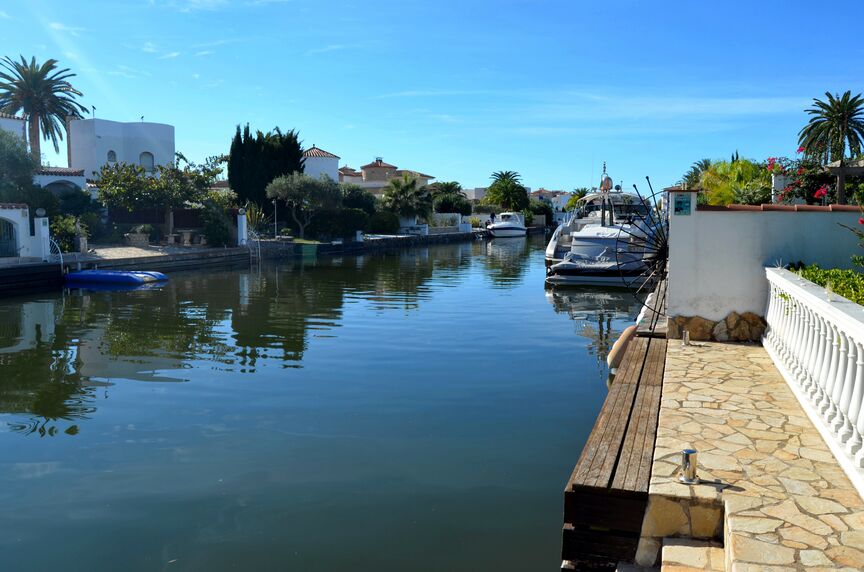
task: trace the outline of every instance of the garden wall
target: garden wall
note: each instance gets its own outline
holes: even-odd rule
[[[764,316],[769,290],[764,268],[801,261],[807,264],[817,263],[822,267],[852,268],[851,255],[863,253],[855,235],[839,224],[864,229],[858,222],[860,214],[857,207],[836,205],[828,207],[798,205],[794,206],[777,205],[713,207],[692,207],[673,196],[670,201],[668,308],[670,337],[680,337],[682,329],[690,330],[692,339],[759,340],[764,329]]]

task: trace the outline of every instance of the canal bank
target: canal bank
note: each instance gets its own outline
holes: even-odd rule
[[[336,241],[328,243],[299,242],[267,239],[249,241],[246,246],[226,248],[169,246],[132,247],[128,246],[94,246],[88,254],[68,253],[49,262],[32,261],[0,265],[0,296],[61,288],[65,272],[88,269],[119,270],[142,270],[168,272],[186,270],[241,266],[248,265],[259,258],[277,260],[305,259],[320,256],[358,255],[478,240],[488,240],[492,238],[488,231],[480,229],[466,233],[447,233],[423,235],[370,235],[359,241]],[[529,235],[543,234],[545,230],[541,227],[528,227]]]

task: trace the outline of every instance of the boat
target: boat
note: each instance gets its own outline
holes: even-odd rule
[[[639,278],[644,274],[648,274],[648,265],[654,253],[654,241],[652,225],[647,220],[651,215],[649,203],[636,194],[622,192],[620,186],[613,187],[612,180],[606,173],[605,164],[599,192],[589,194],[579,200],[573,216],[555,230],[546,249],[547,285],[595,285],[641,287],[645,281]]]
[[[139,285],[167,281],[168,277],[161,272],[147,271],[109,270],[83,270],[65,274],[65,282],[70,285],[95,284],[108,284]]]
[[[504,237],[517,237],[526,236],[527,230],[521,214],[512,212],[502,212],[497,221],[488,225],[486,230],[489,230],[493,237],[497,238]]]

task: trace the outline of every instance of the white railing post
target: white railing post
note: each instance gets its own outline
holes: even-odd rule
[[[837,296],[830,296],[826,290],[785,269],[769,268],[765,271],[769,282],[769,297],[766,312],[767,329],[763,337],[763,344],[799,401],[860,493],[864,494],[864,386],[864,307]]]

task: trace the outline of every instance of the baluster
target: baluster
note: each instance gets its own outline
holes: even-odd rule
[[[835,425],[836,432],[841,443],[845,443],[852,435],[852,426],[849,418],[849,414],[856,372],[856,362],[857,348],[851,336],[847,336],[848,350],[847,361],[842,393],[839,397],[839,412],[838,419]]]
[[[822,316],[817,314],[818,326],[817,354],[813,388],[810,394],[811,402],[815,405],[819,400],[823,390],[825,378],[827,374],[826,360],[830,358],[826,349],[828,345],[827,331],[828,327],[826,321]]]
[[[807,342],[804,355],[805,361],[806,376],[802,383],[802,387],[807,391],[811,389],[814,382],[814,374],[816,355],[816,346],[818,339],[818,324],[816,314],[808,307],[806,311],[807,319]]]
[[[829,322],[829,327],[830,345],[828,349],[830,357],[827,375],[824,386],[823,398],[817,409],[825,416],[829,409],[833,407],[832,395],[836,380],[836,376],[839,354],[839,338],[838,333],[834,325]]]
[[[803,331],[804,317],[806,310],[802,304],[796,302],[795,307],[793,327],[793,334],[791,340],[791,348],[792,366],[790,370],[796,378],[802,372],[803,368],[800,351],[801,344],[803,337]]]
[[[847,443],[847,450],[853,455],[858,452],[862,448],[864,429],[864,415],[862,415],[862,406],[864,406],[864,347],[860,342],[856,342],[856,369],[854,387],[848,414],[853,430],[852,435]]]
[[[777,289],[774,283],[769,281],[769,298],[768,309],[766,313],[766,322],[767,326],[764,337],[766,342],[774,346],[776,323],[777,295]]]
[[[778,344],[778,354],[784,363],[787,363],[789,353],[788,348],[789,329],[792,310],[791,300],[787,296],[780,299],[780,309],[781,311]]]
[[[838,422],[842,423],[842,419],[840,419],[840,405],[846,379],[846,373],[848,346],[847,335],[843,332],[838,330],[837,335],[839,342],[839,353],[836,370],[834,376],[835,381],[831,393],[831,404],[826,416],[826,420],[829,426],[836,430],[839,428]]]

